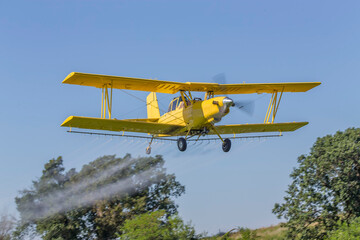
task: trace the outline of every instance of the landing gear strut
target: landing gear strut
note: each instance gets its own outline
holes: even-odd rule
[[[178,139],[177,142],[178,149],[183,152],[184,151],[185,151],[187,147],[187,143],[185,139],[186,138],[182,138],[182,137]]]
[[[212,124],[212,128],[213,130],[218,136],[222,142],[222,150],[225,152],[229,152],[229,151],[231,148],[231,140],[227,138],[223,139],[220,135],[216,130],[216,129]]]
[[[224,140],[222,144],[222,149],[224,152],[228,152],[231,148],[231,140],[227,138],[225,139]]]

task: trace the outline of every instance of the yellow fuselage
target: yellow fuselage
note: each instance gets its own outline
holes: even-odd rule
[[[190,105],[186,106],[180,107],[172,111],[168,112],[161,116],[158,122],[161,123],[181,125],[186,126],[187,130],[194,129],[201,129],[208,126],[212,123],[219,122],[223,116],[229,113],[229,106],[223,103],[223,100],[227,97],[215,97],[210,99],[197,101],[193,100]]]

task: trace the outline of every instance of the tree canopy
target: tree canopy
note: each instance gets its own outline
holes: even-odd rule
[[[166,219],[165,214],[166,214],[164,210],[160,210],[154,212],[141,214],[131,219],[126,220],[124,225],[122,228],[123,235],[121,235],[121,239],[130,240],[159,240],[157,239],[166,240],[192,240],[199,239],[200,235],[196,235],[194,227],[189,224],[184,224],[182,220],[176,214]]]
[[[317,139],[308,155],[301,155],[298,159],[299,166],[293,170],[290,176],[293,181],[288,187],[283,204],[275,204],[273,211],[279,218],[284,217],[288,222],[284,224],[288,229],[288,239],[321,239],[325,238],[327,233],[337,227],[339,222],[347,222],[356,217],[360,216],[360,128],[350,128],[343,132],[339,131],[333,135],[329,135]]]
[[[74,169],[65,172],[62,158],[53,159],[46,163],[41,177],[32,184],[31,188],[23,190],[15,200],[20,214],[20,223],[14,235],[19,238],[31,234],[38,234],[44,239],[115,239],[117,235],[122,234],[122,227],[126,220],[143,213],[163,210],[166,217],[177,213],[177,206],[173,199],[184,193],[185,189],[176,179],[174,174],[167,174],[164,166],[164,159],[160,156],[136,158],[127,155],[123,158],[118,158],[113,155],[99,158],[85,166],[78,172]]]
[[[328,237],[327,240],[356,240],[360,239],[360,218],[356,218],[349,223],[350,224],[343,222],[345,223],[339,224],[339,225],[338,229],[328,233]]]

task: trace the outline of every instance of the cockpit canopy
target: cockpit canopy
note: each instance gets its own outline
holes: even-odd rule
[[[168,108],[168,112],[173,111],[177,109],[185,108],[184,107],[184,103],[182,97],[177,97],[173,99],[170,103]],[[190,100],[189,102],[185,96],[185,101],[189,104],[190,104]]]

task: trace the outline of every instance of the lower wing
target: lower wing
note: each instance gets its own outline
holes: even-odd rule
[[[215,126],[216,131],[220,134],[232,134],[249,133],[270,132],[281,132],[294,131],[308,124],[308,122],[292,122],[288,123],[279,123],[257,124],[243,124],[229,125],[225,125]],[[213,129],[208,133],[211,134],[216,134]]]
[[[103,130],[116,131],[137,132],[153,134],[157,134],[172,135],[185,127],[181,125],[165,124],[159,123],[134,120],[129,119],[129,120],[106,119],[98,118],[82,117],[74,116],[70,116],[63,122],[61,126],[66,127],[70,127],[88,129]]]

